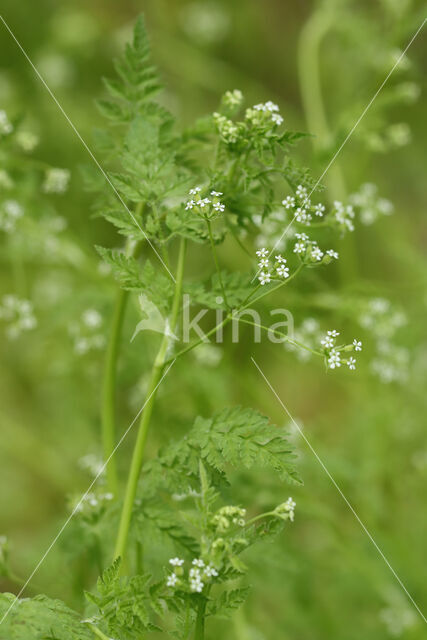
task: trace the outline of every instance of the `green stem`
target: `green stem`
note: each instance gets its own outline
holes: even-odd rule
[[[96,636],[102,640],[112,640],[111,638],[107,636],[99,629],[93,624],[89,622],[86,622],[87,627],[93,632],[95,636]]]
[[[196,619],[195,628],[194,640],[204,640],[205,628],[205,618],[207,602],[207,598],[209,587],[207,587],[206,597],[201,597],[198,607],[197,611],[197,615]]]
[[[327,148],[331,144],[332,135],[328,122],[322,92],[320,62],[320,46],[326,34],[330,31],[334,24],[336,7],[332,6],[327,7],[323,6],[312,14],[302,30],[299,41],[298,54],[299,80],[303,106],[309,132],[315,134],[313,145],[315,149],[320,150]],[[343,280],[354,278],[357,273],[357,257],[354,241],[348,233],[341,242],[340,249],[344,256],[339,262],[338,267]],[[346,201],[347,193],[344,176],[340,164],[335,159],[325,175],[325,180],[332,200]]]
[[[295,346],[308,351],[315,355],[323,357],[325,355],[319,351],[314,350],[300,342],[288,337],[286,334],[276,329],[270,328],[258,323],[252,321],[239,318],[239,321],[252,326],[257,327],[264,330],[268,332],[273,332],[286,341]]]
[[[225,304],[228,308],[227,298],[222,278],[218,259],[211,227],[211,220],[206,220],[212,252],[217,273]]]
[[[113,454],[116,441],[115,416],[116,404],[116,395],[117,363],[120,340],[122,332],[123,322],[129,292],[119,288],[117,293],[110,336],[107,347],[103,388],[102,419],[102,428],[103,450],[104,460],[108,461],[106,470],[108,489],[117,497],[118,482],[116,458]]]
[[[102,403],[102,437],[104,462],[108,461],[106,469],[107,483],[109,489],[116,497],[118,490],[118,480],[116,459],[113,452],[116,444],[116,429],[115,425],[116,399],[117,362],[125,312],[130,293],[118,288],[115,304],[110,334],[107,346],[104,373]],[[135,215],[139,217],[144,205],[141,201],[135,209]],[[128,251],[131,255],[135,255],[138,249],[138,244],[131,249],[128,244]]]
[[[126,550],[134,501],[143,460],[148,430],[156,396],[157,389],[161,380],[166,361],[166,356],[170,341],[170,337],[165,333],[162,339],[161,344],[152,368],[145,404],[141,417],[137,438],[134,449],[128,478],[114,553],[114,558],[120,557],[124,558]],[[171,314],[171,331],[175,329],[181,302],[181,298],[186,240],[182,238],[180,243],[174,297]]]

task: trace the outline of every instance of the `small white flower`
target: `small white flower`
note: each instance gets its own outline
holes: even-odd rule
[[[186,210],[192,209],[195,205],[195,201],[192,199],[186,203],[185,211]]]
[[[192,560],[192,565],[196,567],[202,568],[205,566],[204,561],[200,558],[196,558]]]
[[[267,101],[264,105],[264,109],[269,111],[272,112],[278,112],[279,110],[279,106],[271,101]]]
[[[331,249],[330,249],[326,251],[326,254],[330,256],[335,259],[338,259],[339,257],[339,253]]]
[[[334,369],[341,366],[341,361],[340,352],[333,350],[330,354],[328,361],[329,368]]]
[[[322,217],[325,211],[325,207],[323,204],[319,203],[314,206],[315,215],[321,217]]]
[[[276,113],[272,113],[271,119],[274,123],[275,124],[279,126],[280,125],[283,123],[283,118],[280,114]]]
[[[225,205],[221,203],[217,202],[216,202],[212,204],[213,208],[214,209],[217,211],[222,212],[225,210]]]
[[[362,342],[357,340],[358,339],[354,339],[353,342],[353,344],[355,351],[361,351],[362,349]]]
[[[212,203],[210,202],[212,201],[208,198],[202,198],[204,199],[199,199],[196,203],[196,205],[202,208],[208,204]]]
[[[275,256],[276,257],[276,261],[280,263],[281,264],[286,264],[287,261],[288,260],[280,255],[280,254]]]
[[[174,573],[173,573],[168,576],[167,581],[166,583],[168,587],[175,587],[178,581],[178,578],[176,574]]]
[[[295,205],[295,198],[291,196],[287,196],[283,201],[282,199],[282,205],[287,209],[293,208]]]
[[[332,330],[328,330],[327,333],[328,336],[337,337],[341,334],[334,329]]]
[[[169,559],[169,564],[171,564],[173,566],[181,566],[184,564],[184,560],[177,557],[176,557]]]
[[[189,195],[195,195],[201,191],[201,187],[196,187],[191,189],[190,188]]]
[[[223,195],[223,193],[222,192],[218,192],[213,190],[213,191],[210,192],[210,195],[214,197],[219,197]]]
[[[277,274],[281,277],[285,278],[285,279],[289,277],[289,268],[282,265],[277,268]]]
[[[347,364],[350,370],[355,370],[356,359],[354,357],[350,357],[347,361]]]
[[[216,577],[218,576],[218,572],[213,566],[209,564],[204,569],[204,574],[208,577]]]
[[[258,264],[259,268],[268,268],[269,264],[269,260],[266,258],[262,258],[259,262]]]
[[[260,282],[261,285],[263,285],[267,284],[271,282],[271,274],[267,272],[261,272],[258,278]]]
[[[307,189],[301,185],[298,185],[296,191],[296,195],[300,198],[306,198],[307,196]]]
[[[323,257],[324,254],[323,253],[318,246],[316,246],[312,249],[311,254],[312,259],[313,259],[317,261],[321,261]]]
[[[329,349],[333,347],[335,342],[334,338],[330,336],[326,336],[325,338],[321,340],[321,345],[328,349]]]
[[[299,254],[305,253],[306,249],[306,245],[302,242],[299,242],[295,244],[293,252]]]
[[[256,255],[261,258],[263,258],[267,257],[269,252],[268,251],[266,248],[261,248],[261,249],[256,251]]]

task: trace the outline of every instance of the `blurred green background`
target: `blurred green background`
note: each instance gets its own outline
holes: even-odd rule
[[[181,361],[161,390],[148,450],[152,456],[171,430],[183,434],[197,414],[208,415],[220,407],[240,403],[258,408],[280,425],[290,421],[251,363],[252,353],[421,609],[427,611],[426,413],[427,351],[425,320],[427,302],[425,205],[427,201],[425,95],[427,36],[423,29],[324,179],[329,199],[345,198],[365,182],[378,184],[378,193],[394,203],[394,214],[357,229],[351,239],[342,243],[343,267],[334,267],[314,290],[290,292],[288,302],[298,328],[313,317],[324,330],[336,325],[361,337],[366,345],[356,375],[326,374],[319,363],[302,361],[279,345],[252,345],[250,330],[242,342]],[[323,2],[264,0],[170,0],[19,3],[3,0],[1,13],[89,147],[93,130],[101,121],[93,100],[103,94],[101,76],[111,75],[112,61],[129,38],[137,14],[145,13],[155,60],[166,86],[164,102],[184,125],[216,109],[222,94],[229,89],[241,88],[248,105],[270,99],[278,103],[288,128],[313,133],[295,152],[318,178],[426,16],[424,3],[407,0],[330,0]],[[78,165],[89,162],[86,151],[6,29],[0,24],[0,108],[40,140],[34,155],[39,161],[71,171],[69,191],[36,200],[24,175],[19,193],[25,212],[38,223],[26,227],[23,235],[0,232],[0,296],[15,294],[32,301],[38,326],[12,339],[0,318],[1,445],[0,450],[0,535],[7,535],[13,567],[18,575],[28,576],[69,513],[66,497],[84,492],[91,478],[80,459],[99,454],[99,410],[104,346],[115,288],[112,278],[101,270],[93,244],[117,245],[119,240],[107,222],[91,217],[91,196],[84,191]],[[230,621],[211,628],[209,636],[242,639],[386,638],[393,636],[415,639],[425,637],[425,624],[298,432],[290,424],[304,486],[296,489],[280,486],[271,477],[237,474],[231,492],[235,503],[263,505],[292,493],[297,503],[297,519],[282,538],[247,556],[253,588],[249,603]],[[119,380],[120,432],[127,427],[140,405],[146,372],[155,350],[146,336],[128,342],[139,317],[136,300],[127,319]],[[65,533],[34,577],[38,588],[79,608],[82,604],[69,580],[68,562],[85,564],[80,550],[73,548],[72,535]],[[229,269],[250,269],[249,258],[226,245],[221,249],[221,260]],[[125,479],[131,436],[119,456]],[[210,262],[197,255],[193,262],[209,274]],[[86,310],[97,310],[95,325],[84,321]],[[92,348],[79,348],[80,337],[92,340]],[[2,590],[16,590],[16,585],[0,580]],[[2,183],[2,201],[8,196]]]

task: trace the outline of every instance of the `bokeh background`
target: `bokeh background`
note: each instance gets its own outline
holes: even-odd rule
[[[326,374],[321,364],[302,359],[276,344],[253,345],[249,330],[238,345],[227,344],[189,356],[162,387],[148,452],[152,456],[171,431],[182,434],[197,414],[208,415],[220,407],[239,403],[260,409],[280,426],[290,421],[249,360],[252,352],[420,608],[426,613],[427,516],[426,501],[427,459],[426,424],[427,344],[425,322],[427,302],[425,209],[427,200],[425,149],[427,31],[424,27],[323,180],[329,200],[346,199],[364,183],[376,184],[380,195],[394,204],[394,214],[366,220],[340,248],[343,261],[306,290],[292,289],[287,300],[298,330],[308,341],[312,332],[336,327],[365,341],[358,372]],[[130,36],[137,14],[145,13],[155,60],[167,88],[162,99],[184,125],[215,110],[224,91],[240,88],[248,105],[270,99],[278,103],[288,128],[313,133],[294,152],[319,177],[425,17],[425,3],[408,0],[328,0],[320,3],[301,0],[186,0],[24,2],[2,1],[2,15],[89,146],[101,118],[94,102],[103,92],[101,77],[112,73],[112,62]],[[91,215],[91,195],[85,192],[78,166],[89,161],[86,151],[6,29],[0,23],[0,108],[28,134],[21,143],[31,169],[49,165],[70,170],[70,187],[65,193],[35,198],[31,176],[21,167],[16,192],[1,172],[7,164],[6,151],[0,149],[1,200],[19,199],[27,220],[18,234],[0,229],[0,294],[31,300],[38,325],[15,335],[4,312],[0,322],[1,445],[0,450],[0,535],[7,535],[13,571],[26,578],[69,513],[68,500],[85,490],[91,477],[88,469],[99,454],[99,412],[104,350],[115,287],[112,277],[101,268],[93,244],[119,244],[113,228]],[[234,502],[263,506],[287,497],[290,490],[297,503],[297,519],[283,537],[247,556],[253,590],[247,605],[229,621],[212,627],[208,636],[242,639],[424,638],[425,623],[295,428],[289,425],[304,486],[290,489],[264,474],[237,474],[231,490]],[[129,344],[139,313],[135,300],[126,323],[119,379],[119,429],[124,430],[139,407],[154,349],[146,335]],[[71,566],[79,568],[81,584],[91,580],[70,526],[33,579],[37,588],[80,609],[81,597],[70,579]],[[251,269],[247,255],[226,244],[219,255],[229,269]],[[132,438],[119,454],[124,479]],[[193,261],[209,274],[210,263],[198,254]],[[17,592],[17,585],[0,578],[1,589]],[[38,139],[36,151],[24,150]]]

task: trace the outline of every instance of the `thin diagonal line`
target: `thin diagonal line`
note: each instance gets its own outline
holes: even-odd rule
[[[357,120],[332,158],[306,198],[310,198],[313,193],[334,162],[345,146],[367,112],[370,108],[399,64],[422,29],[427,19],[425,18],[389,72]],[[295,220],[296,214],[294,216],[274,245],[267,258],[269,258],[283,239]],[[258,269],[252,281],[259,275],[261,268]]]
[[[101,165],[77,129],[40,73],[4,19],[2,15],[0,15],[1,20],[15,42],[45,88],[57,106],[72,129],[98,168],[133,221],[142,233],[159,260],[168,273],[172,280],[175,282],[175,278],[154,246],[132,212],[128,207],[106,172]]]
[[[164,372],[161,378],[136,415],[129,426],[120,439],[110,455],[104,463],[91,483],[77,504],[56,535],[24,584],[14,600],[4,614],[0,621],[0,625],[2,624],[28,585],[31,581],[50,552],[76,513],[94,485],[107,467],[108,463],[120,446],[124,440],[149,401],[154,394],[173,365],[176,359],[174,359]]]
[[[413,605],[423,620],[427,625],[427,619],[390,563],[355,510],[313,447],[298,424],[293,417],[257,363],[251,355],[251,360],[286,413],[325,472],[334,486],[337,490],[370,540],[373,545]]]

